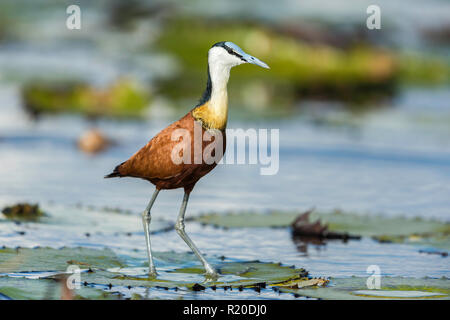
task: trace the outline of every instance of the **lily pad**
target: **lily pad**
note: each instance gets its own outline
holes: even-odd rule
[[[75,264],[80,265],[80,268],[106,268],[114,266],[122,266],[121,262],[111,249],[106,249],[101,250],[85,248],[69,248],[65,247],[60,249],[46,248],[37,248],[33,249],[27,248],[6,248],[0,249],[0,276],[8,273],[31,272],[41,271],[46,272],[50,271],[57,272],[65,272],[70,264]]]
[[[170,252],[154,253],[159,267],[159,274],[157,278],[148,278],[148,268],[125,265],[110,249],[69,248],[65,247],[60,249],[46,248],[37,248],[33,249],[23,248],[5,248],[0,250],[0,293],[8,297],[19,299],[25,298],[34,299],[42,299],[46,292],[45,288],[59,281],[60,277],[69,273],[67,266],[74,264],[81,268],[80,283],[84,286],[114,292],[113,287],[131,288],[142,287],[157,289],[164,288],[184,288],[184,290],[194,290],[201,288],[254,288],[259,290],[271,286],[296,287],[317,286],[317,281],[311,281],[306,270],[283,265],[279,263],[265,263],[256,261],[239,262],[215,259],[214,264],[222,275],[215,280],[205,278],[203,269],[192,254]],[[21,288],[27,288],[29,282],[32,289],[30,294]],[[181,262],[181,267],[175,267]]]
[[[293,293],[302,296],[325,299],[384,299],[388,298],[393,299],[425,299],[429,298],[438,299],[450,299],[450,280],[445,278],[443,279],[436,279],[426,278],[420,279],[414,278],[392,277],[381,277],[381,289],[368,290],[366,284],[367,278],[357,277],[351,277],[349,278],[332,278],[329,285],[324,287],[304,288],[299,289],[285,288],[280,288],[280,291]]]
[[[0,236],[0,245],[11,247],[21,246],[26,247],[32,247],[39,246],[44,247],[80,246],[98,247],[96,248],[108,247],[117,249],[121,243],[126,243],[128,242],[119,240],[124,237],[143,236],[142,218],[138,213],[132,214],[103,209],[69,206],[48,205],[43,207],[47,215],[41,217],[38,221],[32,221],[22,222],[18,224],[8,219],[4,219],[0,218],[1,229]],[[154,218],[150,227],[151,234],[173,230],[173,222],[167,220]],[[126,248],[125,252],[132,252],[134,247]]]
[[[390,217],[386,217],[379,215],[361,215],[353,213],[345,213],[337,210],[330,213],[318,212],[312,212],[310,216],[311,221],[319,220],[324,224],[328,224],[328,231],[339,232],[346,232],[357,235],[371,237],[379,241],[392,242],[402,242],[432,245],[443,248],[450,248],[450,224],[435,220],[427,220],[419,218]],[[193,220],[206,225],[211,225],[216,227],[231,228],[278,227],[289,227],[299,214],[298,212],[286,212],[275,211],[263,214],[252,212],[248,212],[221,214],[214,213],[197,216]]]
[[[62,286],[60,282],[57,282],[52,279],[37,280],[33,280],[22,278],[0,277],[0,295],[3,299],[24,300],[60,299],[62,294]],[[73,293],[73,299],[93,299],[98,300],[113,299],[117,299],[118,296],[106,292],[100,289],[90,287],[82,286],[78,289],[75,289]]]
[[[423,298],[428,297],[447,296],[447,294],[438,292],[433,292],[417,291],[413,290],[409,291],[403,290],[405,291],[397,290],[359,290],[352,293],[354,294],[364,296],[374,297],[395,298]]]
[[[106,271],[97,271],[93,273],[83,274],[83,280],[91,283],[115,286],[133,286],[177,288],[182,287],[192,289],[197,285],[201,284],[204,288],[215,287],[249,287],[275,285],[279,283],[284,283],[295,280],[309,280],[306,270],[302,269],[298,269],[273,263],[251,262],[223,262],[216,266],[220,273],[220,277],[216,280],[207,279],[204,275],[204,269],[199,266],[177,268],[173,270],[161,271],[157,278],[149,278],[147,274],[148,268],[136,268],[110,269]]]
[[[317,278],[297,278],[299,279],[294,279],[274,284],[274,286],[285,288],[299,289],[309,287],[321,287],[325,286],[329,283],[329,279]]]
[[[4,248],[0,250],[0,294],[7,298],[16,299],[61,299],[62,291],[61,275],[73,273],[67,269],[69,265],[75,264],[79,266],[83,275],[93,271],[113,266],[122,266],[121,262],[111,250],[107,249],[100,250],[84,248],[63,248],[59,249],[47,248],[37,248],[33,249],[25,248]],[[75,289],[72,299],[113,299],[118,297],[104,292],[99,289],[80,286],[80,289]]]

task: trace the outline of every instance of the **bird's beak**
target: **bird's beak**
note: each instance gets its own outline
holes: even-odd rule
[[[245,55],[243,55],[243,58],[246,62],[257,65],[264,68],[269,69],[271,68],[268,65],[257,58],[252,56],[245,53]]]

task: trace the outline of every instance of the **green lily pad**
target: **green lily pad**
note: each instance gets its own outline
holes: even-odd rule
[[[298,295],[324,299],[349,299],[353,300],[358,299],[425,299],[429,298],[438,299],[450,299],[450,279],[445,278],[441,279],[422,278],[424,279],[396,277],[381,277],[381,290],[368,290],[366,284],[367,278],[357,277],[349,278],[332,278],[330,285],[323,287],[306,288],[296,289],[279,287],[281,292],[289,293],[293,293]]]
[[[207,225],[211,225],[215,227],[232,228],[240,228],[244,227],[248,228],[255,227],[287,227],[292,223],[299,213],[297,212],[287,212],[273,211],[265,214],[254,212],[240,212],[224,214],[210,213],[191,218],[191,220]]]
[[[307,273],[304,269],[298,269],[274,263],[250,262],[223,262],[216,266],[221,274],[218,280],[214,280],[205,278],[204,273],[204,269],[200,266],[178,268],[164,272],[160,272],[157,278],[149,278],[146,273],[148,268],[130,268],[102,270],[87,274],[83,274],[83,281],[102,285],[121,286],[130,286],[159,287],[174,288],[183,287],[191,289],[195,286],[200,284],[205,288],[214,286],[217,287],[248,287],[272,285],[294,280],[308,280]]]
[[[359,290],[352,293],[354,294],[364,296],[373,297],[396,298],[419,298],[443,296],[447,296],[447,294],[438,292],[433,292],[417,291],[413,290],[409,291],[403,290],[405,291],[397,290]]]
[[[308,272],[303,269],[298,269],[273,263],[264,263],[258,261],[254,262],[240,262],[224,263],[218,266],[219,272],[223,275],[233,275],[235,279],[228,281],[215,281],[209,285],[238,287],[242,285],[245,287],[251,287],[257,284],[264,283],[268,285],[284,282],[295,279],[306,279]],[[202,274],[204,273],[203,269],[198,267],[194,268],[184,268],[175,270],[174,273],[189,273]]]
[[[43,208],[47,215],[40,217],[39,221],[28,221],[17,224],[11,220],[3,218],[0,213],[0,224],[2,232],[0,234],[0,245],[12,247],[18,246],[29,247],[37,246],[46,247],[54,247],[88,245],[92,245],[98,248],[104,246],[117,248],[119,243],[127,243],[127,241],[122,241],[121,238],[126,237],[143,236],[142,218],[138,213],[134,214],[109,210],[74,206],[47,205]],[[150,226],[150,232],[153,234],[173,230],[174,222],[155,217]],[[124,253],[132,253],[131,249],[127,248]]]
[[[82,270],[80,277],[80,283],[85,287],[107,290],[117,286],[125,287],[172,288],[183,288],[194,291],[198,288],[217,287],[244,288],[274,286],[289,286],[295,283],[300,287],[315,285],[309,281],[308,271],[276,263],[265,263],[257,261],[238,262],[215,260],[214,264],[221,274],[217,281],[205,278],[203,269],[192,254],[171,252],[154,253],[159,266],[159,274],[157,278],[151,278],[147,276],[148,268],[125,265],[110,249],[71,248],[65,247],[60,249],[46,248],[37,248],[33,249],[23,248],[5,248],[0,250],[0,293],[8,297],[19,299],[23,298],[38,299],[42,298],[48,285],[59,281],[48,282],[52,279],[57,281],[63,274],[68,274],[67,267],[71,265],[78,265]],[[21,288],[26,288],[29,282],[33,287],[32,293],[28,294]],[[80,293],[76,293],[84,297],[90,292],[85,292],[84,296]],[[131,264],[137,264],[132,259]],[[14,278],[18,284],[14,285]]]
[[[0,249],[0,292],[5,298],[18,299],[61,299],[62,291],[62,285],[60,281],[54,281],[60,279],[60,276],[71,272],[67,270],[69,265],[77,265],[82,269],[81,278],[89,270],[101,270],[108,267],[115,266],[122,266],[121,262],[112,251],[108,249],[70,248],[65,247],[60,249],[46,248],[37,248],[33,249],[27,248],[6,248]],[[118,295],[112,295],[98,288],[81,286],[74,290],[72,299],[116,299]]]
[[[22,278],[0,277],[0,294],[4,299],[23,300],[61,299],[61,292],[62,287],[61,283],[57,282],[52,279],[31,280],[26,278]],[[93,299],[98,300],[113,299],[117,299],[118,296],[106,292],[100,289],[82,286],[78,289],[75,289],[73,293],[73,299]]]
[[[115,209],[106,208],[100,209],[88,207],[70,207],[64,206],[52,205],[50,206],[45,206],[46,216],[42,218],[39,222],[51,226],[59,226],[64,225],[65,230],[71,228],[74,230],[80,230],[90,232],[100,232],[104,233],[111,232],[115,232],[119,233],[128,232],[134,233],[143,231],[140,213],[133,214]],[[174,229],[174,223],[166,220],[156,218],[152,220],[150,227],[151,233],[162,232]]]
[[[0,273],[39,272],[46,272],[50,271],[65,272],[68,266],[72,264],[81,266],[79,268],[107,268],[115,266],[122,266],[122,263],[110,249],[105,249],[101,250],[97,249],[81,248],[69,248],[65,247],[60,249],[46,248],[16,248],[18,249],[8,248],[0,249]]]
[[[353,213],[345,213],[337,210],[330,213],[316,212],[312,212],[310,216],[310,221],[315,221],[319,219],[324,224],[328,224],[328,231],[339,232],[346,232],[352,234],[371,237],[381,242],[402,242],[424,244],[444,248],[450,248],[450,224],[435,220],[427,220],[419,218],[391,217],[386,217],[379,215],[361,215]],[[288,227],[300,213],[296,212],[286,212],[275,211],[264,214],[249,212],[222,214],[213,213],[197,216],[193,220],[206,225],[211,225],[217,227],[232,228],[275,227]]]
[[[297,289],[309,287],[321,287],[325,286],[329,283],[329,279],[317,278],[308,278],[304,278],[292,279],[284,282],[280,282],[272,285],[273,286],[275,286],[283,288],[288,288]]]

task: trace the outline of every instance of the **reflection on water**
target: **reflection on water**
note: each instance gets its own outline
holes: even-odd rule
[[[327,242],[328,241],[322,238],[313,237],[299,236],[292,236],[292,239],[297,249],[302,255],[303,256],[308,256],[308,250],[314,250],[319,251],[323,250],[326,245]],[[346,241],[344,240],[340,240],[345,243]]]

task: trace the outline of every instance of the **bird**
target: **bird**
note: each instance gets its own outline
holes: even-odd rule
[[[190,194],[198,180],[210,172],[217,164],[225,153],[226,139],[225,135],[228,117],[228,100],[227,85],[232,67],[247,63],[270,69],[268,65],[257,58],[246,53],[237,45],[229,41],[216,42],[209,50],[207,57],[207,84],[199,102],[182,118],[163,129],[146,144],[126,161],[115,167],[112,173],[108,174],[104,178],[125,177],[141,178],[148,181],[155,186],[155,190],[142,216],[147,251],[149,271],[148,276],[156,278],[157,274],[153,259],[149,229],[151,221],[151,209],[160,191],[169,189],[184,188],[184,195],[175,226],[175,230],[190,248],[201,262],[206,272],[205,276],[216,279],[220,276],[213,267],[204,257],[185,231],[184,217]],[[212,150],[208,156],[196,153],[196,148],[208,148]],[[201,135],[200,141],[197,137],[198,131]]]

